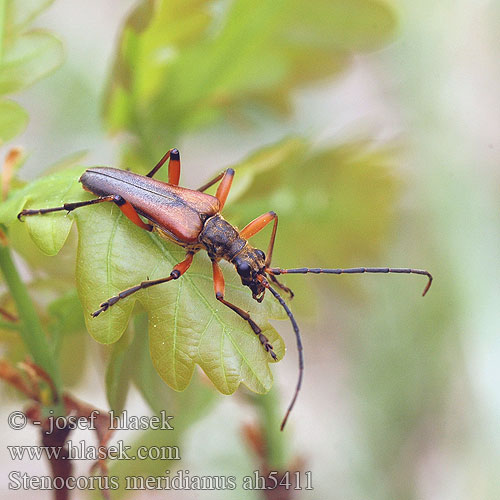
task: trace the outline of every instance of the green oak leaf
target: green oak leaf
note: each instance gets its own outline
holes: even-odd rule
[[[88,199],[91,195],[84,192],[77,180],[85,168],[75,167],[38,180],[15,192],[0,209],[0,223],[6,224],[10,231],[27,230],[35,243],[44,252],[53,255],[59,251],[68,235],[73,219],[77,219],[79,238],[77,258],[77,289],[83,306],[87,329],[97,341],[107,344],[116,342],[125,331],[136,301],[149,313],[149,325],[150,351],[154,366],[163,379],[174,389],[183,390],[190,382],[196,363],[202,368],[221,393],[228,394],[234,392],[241,382],[257,393],[267,392],[273,383],[269,365],[271,358],[263,349],[258,339],[245,321],[215,299],[209,260],[203,252],[196,255],[193,265],[181,279],[140,291],[126,299],[119,302],[96,318],[89,316],[102,302],[122,290],[148,279],[155,279],[169,275],[174,265],[183,259],[185,253],[181,248],[135,226],[114,205],[106,203],[79,209],[69,214],[63,212],[27,217],[24,223],[17,221],[16,214],[24,208],[40,208],[58,206],[66,202]],[[286,319],[286,314],[270,294],[260,305],[252,299],[250,291],[243,287],[232,266],[221,264],[226,276],[226,299],[249,311],[273,345],[279,360],[284,356],[284,342],[266,319]]]

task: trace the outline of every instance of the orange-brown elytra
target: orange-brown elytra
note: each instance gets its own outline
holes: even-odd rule
[[[281,425],[282,431],[295,402],[302,384],[304,362],[299,328],[289,307],[270,282],[293,297],[291,290],[279,281],[275,276],[286,274],[308,274],[400,273],[424,275],[429,279],[422,295],[428,291],[433,278],[428,271],[408,268],[356,268],[344,269],[302,268],[286,269],[270,267],[279,217],[271,211],[259,216],[240,231],[225,220],[221,215],[234,175],[234,170],[228,169],[195,191],[179,186],[180,170],[180,156],[177,149],[170,149],[146,176],[108,167],[96,167],[86,170],[80,179],[84,189],[96,195],[97,199],[81,202],[67,203],[60,207],[36,209],[26,209],[17,214],[20,221],[23,216],[43,214],[59,211],[70,211],[85,206],[103,202],[114,202],[131,222],[148,231],[155,231],[161,236],[185,248],[186,252],[185,259],[176,265],[168,276],[160,279],[145,281],[124,291],[102,303],[92,316],[96,317],[114,304],[139,290],[180,278],[190,267],[194,254],[200,250],[206,250],[212,262],[215,298],[232,310],[248,323],[266,351],[276,360],[273,348],[259,326],[253,320],[247,312],[224,299],[225,286],[223,275],[218,263],[222,258],[233,264],[241,279],[242,284],[249,287],[255,300],[261,302],[267,289],[274,296],[284,309],[291,321],[296,338],[299,361],[299,375],[294,394]],[[266,256],[263,251],[250,245],[248,240],[272,222],[273,226]],[[154,174],[168,161],[168,184],[154,179]],[[215,197],[203,192],[220,181]]]

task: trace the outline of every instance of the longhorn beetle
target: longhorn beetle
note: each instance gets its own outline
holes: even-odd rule
[[[246,311],[224,299],[225,282],[218,261],[225,259],[234,265],[243,285],[250,287],[254,300],[261,302],[267,289],[277,299],[289,317],[295,333],[298,352],[299,373],[294,394],[281,424],[282,431],[295,403],[302,384],[304,364],[302,343],[299,328],[291,311],[275,287],[279,288],[293,298],[293,292],[275,277],[286,274],[318,274],[397,273],[425,275],[429,279],[422,295],[427,293],[432,281],[432,275],[426,270],[403,268],[356,268],[344,269],[302,268],[286,269],[270,267],[278,222],[278,215],[272,211],[259,216],[248,224],[240,231],[225,220],[221,214],[233,180],[234,170],[229,168],[196,190],[179,187],[180,169],[180,154],[176,148],[169,150],[146,176],[110,167],[94,167],[86,170],[79,179],[84,189],[99,197],[88,201],[66,203],[61,207],[23,210],[17,215],[19,220],[27,216],[63,211],[69,212],[77,208],[104,202],[114,202],[127,218],[142,229],[156,232],[162,237],[183,247],[186,251],[185,259],[175,266],[168,277],[146,281],[125,290],[103,302],[91,316],[96,317],[119,301],[140,290],[180,278],[190,267],[194,254],[200,250],[206,250],[211,261],[216,299],[232,310],[248,323],[266,351],[276,360],[276,355],[268,339]],[[247,240],[273,222],[267,254],[249,244]],[[152,178],[168,160],[168,184]],[[214,197],[203,192],[220,181]]]

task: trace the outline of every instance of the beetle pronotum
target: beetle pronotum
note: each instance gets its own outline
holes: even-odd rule
[[[234,170],[228,169],[196,190],[179,187],[180,169],[180,155],[177,149],[170,149],[146,176],[110,167],[96,167],[86,170],[80,179],[84,189],[99,197],[88,201],[68,203],[56,208],[26,209],[17,214],[20,221],[21,217],[69,210],[104,202],[114,202],[128,219],[141,228],[154,232],[186,249],[186,257],[173,268],[169,276],[160,279],[145,281],[124,291],[102,303],[92,316],[97,316],[119,301],[140,290],[180,278],[190,267],[194,254],[200,250],[206,250],[211,261],[216,299],[247,321],[266,351],[276,360],[276,356],[268,339],[246,311],[224,299],[225,284],[222,272],[218,262],[223,259],[233,264],[244,285],[249,287],[255,300],[261,302],[267,289],[277,299],[289,317],[295,333],[299,360],[299,374],[294,394],[281,424],[282,431],[295,403],[302,384],[304,367],[302,343],[299,328],[289,307],[271,283],[293,297],[292,291],[275,277],[284,274],[321,274],[394,273],[416,274],[427,276],[428,282],[422,294],[426,294],[432,282],[432,275],[426,270],[403,268],[367,268],[363,267],[346,269],[304,268],[285,269],[270,267],[278,222],[278,215],[272,211],[259,216],[248,224],[240,231],[225,220],[221,214],[233,180]],[[273,224],[267,254],[249,244],[248,240],[272,222]],[[168,166],[168,183],[153,179],[154,174],[170,159]],[[214,197],[203,192],[220,181]]]

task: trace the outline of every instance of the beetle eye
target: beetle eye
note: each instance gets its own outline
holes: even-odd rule
[[[255,252],[258,257],[263,260],[265,260],[265,254],[262,250],[258,249],[256,249]]]
[[[239,275],[243,277],[249,277],[251,272],[251,268],[249,264],[245,261],[241,261],[237,263],[236,268]]]

